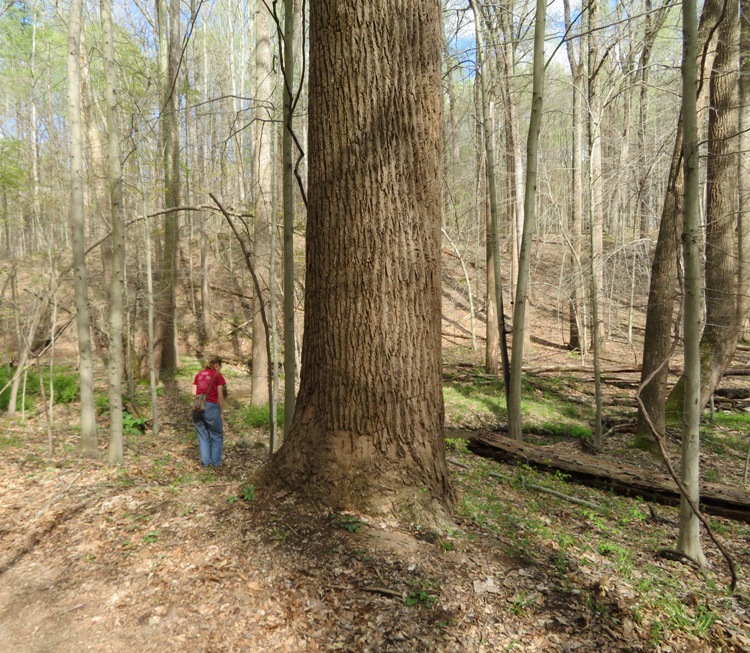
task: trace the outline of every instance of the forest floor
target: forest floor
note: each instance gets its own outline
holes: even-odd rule
[[[524,465],[501,464],[473,456],[462,439],[448,440],[448,457],[455,497],[454,524],[440,533],[383,517],[333,513],[285,493],[268,494],[252,480],[268,458],[268,429],[249,426],[244,409],[250,391],[246,368],[225,364],[232,402],[227,418],[224,467],[207,472],[200,467],[196,438],[189,414],[190,370],[163,386],[159,401],[163,424],[160,436],[139,429],[138,406],[133,405],[123,467],[107,465],[107,411],[99,415],[100,460],[77,457],[79,412],[76,403],[55,405],[52,456],[48,451],[48,425],[41,410],[0,420],[0,652],[65,653],[84,650],[105,653],[406,652],[597,652],[720,653],[750,651],[750,524],[711,517],[711,525],[737,564],[740,584],[731,593],[725,560],[704,535],[708,570],[658,556],[658,550],[675,548],[677,508],[654,504],[655,520],[646,502],[576,485],[562,474],[540,473]],[[578,357],[561,345],[564,328],[553,299],[528,308],[535,331],[525,356],[530,368],[556,371],[525,375],[527,438],[535,443],[576,453],[582,444],[573,429],[591,426],[593,386]],[[483,373],[480,351],[471,352],[467,304],[458,281],[444,284],[444,334],[446,426],[455,432],[502,428],[502,382]],[[603,459],[655,469],[664,465],[649,454],[630,447],[638,373],[605,373],[607,434]],[[706,479],[742,487],[748,421],[716,427],[705,432],[702,467]],[[614,331],[602,359],[605,370],[637,365],[636,349]],[[106,373],[98,370],[97,395],[106,407]],[[146,389],[139,388],[142,414],[146,414]],[[554,490],[561,497],[537,491],[531,484]],[[670,455],[678,461],[678,443],[670,442]],[[456,262],[451,278],[462,278]],[[745,351],[736,364],[748,365]],[[727,380],[747,389],[747,381]]]
[[[384,518],[326,512],[285,494],[269,495],[251,485],[253,475],[267,459],[267,434],[241,425],[239,408],[229,410],[224,468],[203,472],[189,415],[189,376],[167,384],[160,399],[165,425],[158,439],[149,431],[127,435],[125,466],[107,466],[105,441],[99,462],[77,458],[76,405],[56,406],[54,455],[47,455],[47,426],[42,414],[0,421],[0,650],[19,653],[116,652],[398,652],[425,651],[621,652],[630,651],[693,652],[750,651],[750,600],[744,572],[750,564],[748,524],[712,519],[740,569],[740,584],[734,594],[727,592],[728,574],[722,558],[706,540],[709,568],[704,577],[689,565],[656,557],[657,548],[675,546],[676,526],[650,520],[643,502],[569,484],[565,478],[483,460],[470,454],[462,441],[448,441],[456,500],[455,527],[439,533]],[[650,456],[626,447],[627,434],[610,436],[604,457],[658,467]],[[723,482],[741,484],[742,461],[706,453],[706,466],[720,470]],[[601,512],[525,488],[528,478],[603,507]],[[241,400],[247,383],[228,372],[234,398]],[[531,436],[534,442],[575,449],[580,443]],[[467,374],[468,367],[447,363],[446,374]],[[658,513],[674,521],[677,509],[658,505]],[[511,484],[489,474],[509,476]],[[100,440],[107,440],[103,421]]]

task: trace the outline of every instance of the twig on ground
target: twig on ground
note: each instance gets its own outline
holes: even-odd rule
[[[403,593],[398,591],[383,587],[369,586],[362,586],[358,588],[363,591],[368,592],[377,593],[402,599],[404,598]]]
[[[76,481],[81,475],[80,471],[67,486],[60,492],[50,499],[38,513],[34,516],[34,521],[38,520],[49,508],[53,504],[61,497],[70,490],[73,485]]]
[[[522,484],[524,488],[528,488],[551,495],[575,504],[590,508],[599,512],[608,512],[605,508],[597,504],[584,500],[575,498],[545,487],[534,484],[528,483],[524,481]],[[487,474],[491,477],[500,479],[510,483],[513,481],[510,477],[494,472]]]

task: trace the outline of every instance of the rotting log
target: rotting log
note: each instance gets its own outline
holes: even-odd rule
[[[469,439],[468,449],[477,455],[503,462],[522,462],[545,471],[559,470],[569,475],[574,481],[588,486],[610,490],[622,495],[635,496],[669,505],[679,505],[679,490],[669,474],[649,471],[618,463],[607,462],[602,459],[577,452],[573,454],[557,451],[554,446],[539,446],[513,440],[496,433],[483,431],[473,434]],[[702,510],[707,513],[750,523],[750,492],[741,488],[702,481],[700,491],[700,502]]]

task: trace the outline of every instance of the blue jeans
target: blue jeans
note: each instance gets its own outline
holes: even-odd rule
[[[220,409],[218,404],[210,402],[206,402],[206,407],[202,416],[198,416],[193,412],[193,419],[197,433],[199,442],[201,461],[204,466],[212,465],[216,466],[220,466],[222,461],[223,439],[223,423]]]

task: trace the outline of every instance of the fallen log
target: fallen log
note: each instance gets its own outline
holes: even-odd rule
[[[587,486],[607,489],[626,496],[635,496],[669,505],[679,505],[679,490],[669,474],[653,472],[622,464],[607,462],[600,458],[579,453],[570,454],[557,451],[554,446],[539,446],[517,441],[495,433],[480,432],[469,439],[468,449],[477,455],[503,462],[520,461],[546,471],[559,470],[570,475],[573,480]],[[750,492],[741,488],[702,481],[700,502],[703,512],[750,523]]]

